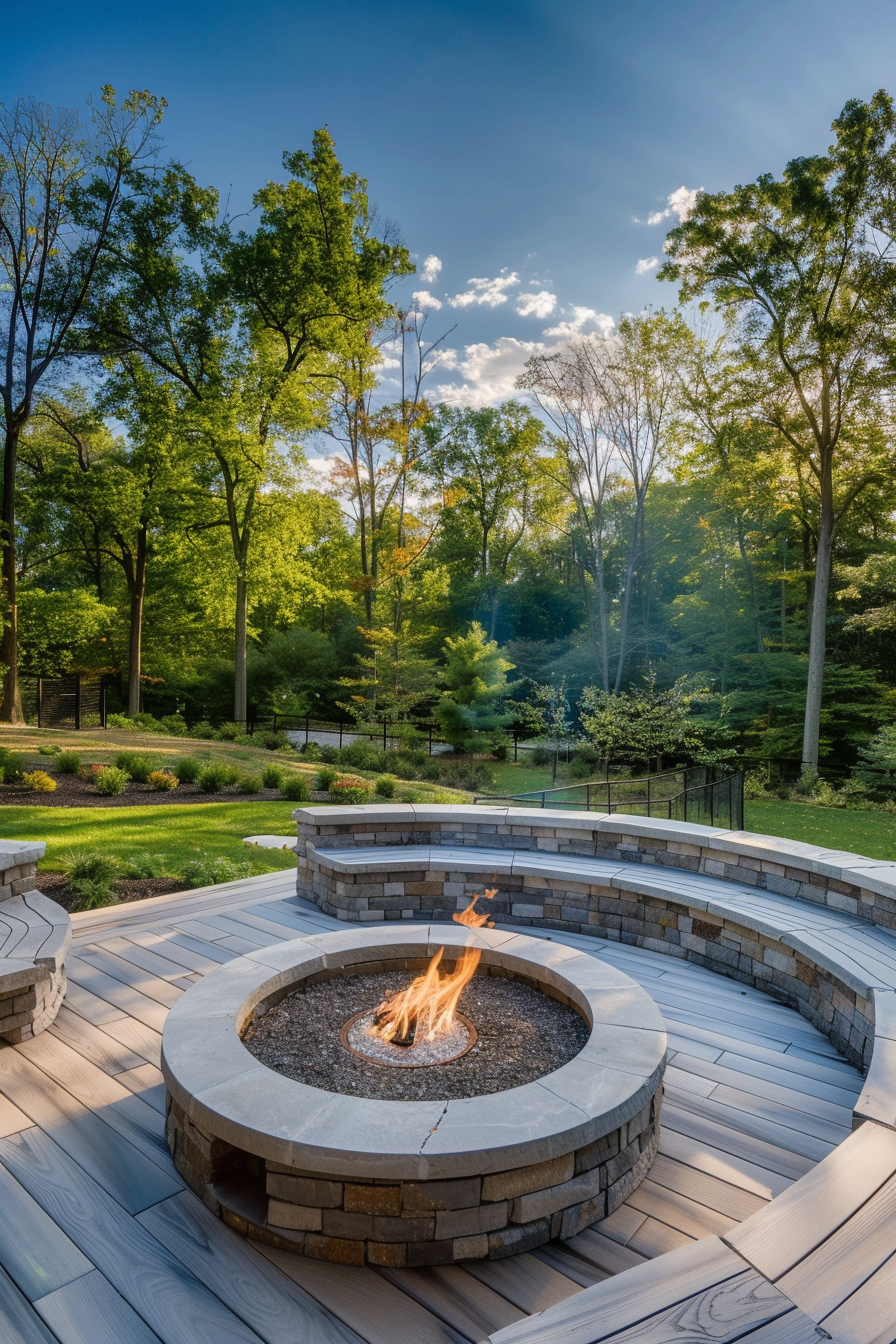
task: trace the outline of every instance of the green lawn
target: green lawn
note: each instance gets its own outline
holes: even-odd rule
[[[486,764],[494,776],[496,781],[494,788],[494,793],[509,794],[529,792],[552,787],[552,776],[551,767],[535,767],[511,762],[490,762]],[[563,782],[558,777],[558,784]]]
[[[853,811],[812,806],[793,802],[773,800],[748,800],[746,804],[746,827],[751,831],[799,840],[832,848],[842,849],[879,859],[896,859],[896,815],[874,811]]]
[[[250,862],[254,874],[292,867],[296,860],[290,852],[255,849],[241,844],[244,837],[255,834],[293,835],[296,827],[291,815],[297,804],[288,801],[188,804],[167,806],[104,808],[70,808],[14,807],[0,808],[0,833],[4,838],[44,840],[48,850],[40,868],[59,871],[62,856],[69,852],[102,851],[125,861],[140,853],[161,854],[169,871],[177,874],[188,861],[209,858],[227,858],[235,862]]]

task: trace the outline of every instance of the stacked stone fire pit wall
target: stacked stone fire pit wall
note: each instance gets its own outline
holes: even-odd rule
[[[513,1255],[559,1237],[571,1237],[615,1210],[644,1179],[656,1154],[667,1037],[660,1013],[646,992],[622,972],[578,951],[509,932],[409,925],[311,936],[239,958],[209,975],[177,1001],[164,1027],[162,1066],[168,1089],[167,1138],[179,1173],[213,1210],[245,1235],[319,1259],[357,1265],[420,1266]],[[576,1008],[590,1025],[589,1039],[575,1058],[534,1082],[492,1094],[449,1100],[395,1102],[327,1092],[284,1076],[262,1065],[244,1046],[242,1035],[255,1016],[307,982],[376,969],[418,971],[442,945],[449,965],[469,941],[481,948],[480,972],[519,978]]]

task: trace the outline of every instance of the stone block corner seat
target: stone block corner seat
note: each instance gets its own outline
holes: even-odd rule
[[[64,958],[71,941],[71,923],[68,913],[58,904],[37,890],[36,873],[37,863],[46,850],[41,842],[0,840],[0,1039],[12,1044],[18,1044],[38,1034],[51,1024],[59,1010],[66,988]]]

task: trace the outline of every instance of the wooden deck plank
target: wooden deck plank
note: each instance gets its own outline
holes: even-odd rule
[[[814,1160],[786,1149],[722,1122],[715,1115],[711,1117],[701,1113],[702,1108],[686,1109],[665,1097],[662,1113],[661,1143],[666,1136],[682,1135],[695,1142],[708,1152],[717,1150],[738,1160],[792,1183],[814,1165]]]
[[[148,972],[134,963],[95,944],[80,949],[78,956],[79,962],[93,967],[168,1009],[180,998],[182,991],[177,989],[166,979],[153,972]]]
[[[92,1264],[33,1198],[5,1168],[0,1167],[0,1265],[24,1296],[32,1303],[93,1269]]]
[[[2,1340],[4,1344],[60,1344],[57,1338],[50,1332],[31,1305],[19,1291],[2,1269],[0,1269],[0,1323],[3,1329]]]
[[[702,1171],[687,1163],[660,1152],[657,1156],[650,1170],[650,1179],[657,1184],[678,1192],[724,1216],[740,1222],[766,1205],[769,1196],[758,1196],[716,1176]]]
[[[272,1265],[247,1242],[217,1219],[191,1192],[185,1192],[141,1213],[137,1220],[183,1264],[194,1276],[258,1333],[267,1344],[359,1344],[357,1335],[322,1309],[318,1302]]]
[[[790,1186],[793,1178],[779,1175],[767,1168],[710,1145],[691,1135],[663,1125],[660,1132],[659,1154],[756,1196],[761,1201],[769,1200]]]
[[[818,1080],[801,1078],[786,1082],[780,1081],[788,1077],[786,1070],[773,1070],[766,1066],[736,1068],[731,1065],[729,1056],[723,1055],[720,1061],[713,1063],[678,1053],[676,1057],[676,1066],[704,1078],[738,1087],[752,1094],[797,1110],[805,1109],[811,1114],[823,1117],[848,1127],[851,1121],[853,1107],[861,1087],[847,1089],[831,1086]],[[748,1067],[751,1061],[743,1061]]]
[[[526,1314],[458,1266],[412,1270],[380,1268],[376,1271],[463,1336],[476,1344],[490,1334],[523,1318]]]
[[[71,958],[66,967],[69,982],[89,990],[98,997],[122,1011],[125,1015],[130,1016],[158,1031],[162,1030],[167,1013],[166,1007],[113,977],[80,958]]]
[[[260,1253],[369,1344],[469,1344],[467,1339],[370,1268],[340,1266],[313,1260],[269,1247],[260,1247]]]
[[[41,1131],[50,1136],[59,1151],[64,1152],[68,1161],[90,1175],[94,1182],[124,1209],[134,1213],[178,1191],[183,1185],[124,1138],[99,1115],[90,1110],[17,1051],[7,1049],[0,1052],[0,1089],[40,1128],[23,1131],[0,1141],[9,1144],[22,1140],[22,1134],[29,1134],[35,1143]]]
[[[582,1287],[589,1287],[610,1277],[611,1273],[598,1267],[592,1262],[577,1255],[562,1244],[549,1243],[545,1246],[534,1250],[531,1254],[537,1259],[560,1272]]]
[[[173,1254],[126,1212],[46,1135],[32,1130],[0,1141],[0,1160],[96,1266],[101,1266],[105,1277],[165,1344],[259,1344],[260,1337],[236,1317],[179,1262]]]
[[[151,1028],[133,1018],[124,1017],[103,1024],[101,1029],[119,1042],[126,1045],[145,1061],[159,1067],[161,1060],[161,1032]]]
[[[892,1256],[841,1305],[821,1322],[837,1344],[890,1344],[896,1337],[896,1256]]]
[[[628,1247],[620,1244],[603,1235],[600,1224],[583,1231],[564,1243],[564,1249],[580,1256],[611,1276],[622,1272],[644,1262],[645,1257]]]
[[[144,1063],[136,1068],[117,1074],[115,1079],[143,1100],[161,1115],[165,1115],[166,1090],[163,1076],[156,1066],[148,1063]]]
[[[86,1020],[63,1003],[58,1015],[48,1030],[54,1036],[70,1045],[84,1057],[113,1075],[138,1067],[144,1062],[141,1057]]]
[[[700,1097],[672,1083],[666,1087],[666,1097],[680,1110],[690,1111],[764,1141],[771,1145],[814,1161],[819,1161],[830,1152],[844,1136],[842,1130],[836,1129],[833,1136],[822,1138],[785,1123],[778,1123],[773,1117],[776,1109],[743,1104],[730,1090],[726,1099],[720,1098],[718,1090],[709,1098]],[[747,1095],[742,1101],[748,1103],[752,1100]],[[807,1123],[812,1117],[805,1117]]]
[[[170,1158],[157,1111],[117,1080],[83,1057],[64,1042],[45,1033],[20,1047],[20,1053],[93,1112],[99,1113],[102,1119],[142,1153],[171,1173]]]
[[[79,955],[90,954],[94,949],[119,957],[130,964],[164,980],[176,981],[182,978],[187,968],[182,964],[153,949],[144,947],[120,935],[86,946]]]
[[[81,1015],[85,1020],[97,1026],[102,1026],[111,1021],[128,1019],[126,1013],[78,984],[69,977],[65,997],[65,1006]],[[70,964],[69,958],[67,971]]]
[[[627,1243],[627,1249],[635,1250],[646,1259],[652,1259],[669,1253],[693,1242],[695,1237],[659,1219],[647,1216]]]
[[[97,1269],[47,1296],[34,1305],[61,1344],[160,1344],[159,1338]]]
[[[581,1291],[581,1286],[564,1274],[528,1254],[492,1261],[485,1260],[469,1262],[465,1267],[467,1272],[527,1313],[538,1313]]]
[[[4,1137],[30,1127],[33,1122],[6,1097],[0,1094],[0,1138]]]
[[[736,1220],[699,1202],[679,1189],[670,1189],[656,1182],[649,1175],[626,1201],[630,1206],[688,1236],[697,1238],[715,1234],[720,1235],[736,1225]]]
[[[581,1292],[556,1305],[537,1318],[530,1318],[493,1336],[493,1344],[593,1344],[692,1297],[742,1274],[745,1263],[716,1237],[699,1243],[691,1243],[671,1253],[660,1272],[655,1264],[647,1263]]]
[[[195,950],[183,947],[174,938],[156,930],[126,930],[121,935],[124,942],[151,952],[156,951],[168,961],[179,966],[187,973],[205,973],[221,963],[211,957]]]
[[[792,1309],[790,1304],[758,1274],[746,1273],[696,1295],[689,1300],[684,1318],[686,1331],[693,1336],[709,1337],[717,1344],[730,1344],[746,1337],[752,1338],[756,1328],[778,1320]],[[624,1329],[610,1336],[603,1336],[607,1344],[629,1342],[636,1336],[638,1344],[665,1344],[681,1332],[683,1310],[680,1304],[675,1305],[641,1322],[634,1330]]]

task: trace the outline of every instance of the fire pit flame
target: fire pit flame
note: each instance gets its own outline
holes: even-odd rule
[[[420,1039],[430,1042],[440,1035],[450,1032],[454,1025],[457,1005],[464,988],[472,977],[480,960],[481,950],[469,946],[463,949],[453,972],[443,978],[439,978],[438,967],[445,949],[441,948],[433,957],[424,973],[414,979],[406,989],[389,995],[375,1010],[369,1034],[395,1045],[412,1046],[420,1033]]]
[[[494,927],[493,921],[489,921],[488,915],[475,912],[474,908],[478,900],[482,898],[492,900],[497,893],[498,888],[486,890],[484,894],[474,895],[469,905],[461,913],[455,913],[452,917],[454,921],[471,927]]]

